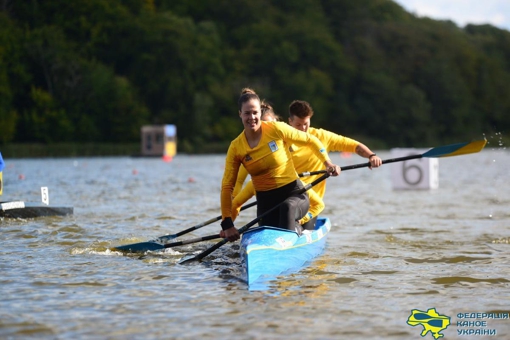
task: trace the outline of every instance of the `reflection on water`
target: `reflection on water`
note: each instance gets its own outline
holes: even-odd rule
[[[446,337],[456,337],[456,313],[509,312],[510,281],[510,224],[509,155],[498,146],[489,146],[482,153],[439,160],[439,188],[431,191],[392,191],[390,165],[371,171],[365,168],[342,173],[340,177],[328,179],[325,214],[331,218],[333,225],[325,252],[303,270],[268,281],[256,289],[248,290],[241,278],[238,245],[224,245],[201,263],[177,264],[183,256],[200,253],[215,242],[204,242],[142,254],[124,254],[111,250],[114,246],[144,241],[183,230],[219,215],[219,194],[224,156],[178,156],[169,164],[158,159],[102,158],[6,160],[4,200],[40,201],[40,186],[48,186],[52,205],[74,206],[74,216],[1,220],[0,277],[3,298],[0,303],[0,338],[74,338],[283,339],[295,334],[308,339],[368,338],[417,339],[421,331],[405,323],[412,309],[426,310],[433,307],[452,318],[452,326],[443,332]],[[182,240],[218,233],[220,224],[214,223],[185,235]],[[510,320],[489,320],[489,324],[503,337],[510,334]],[[333,160],[342,166],[362,162],[359,157],[342,158],[334,153]],[[241,213],[238,223],[243,226],[255,217],[255,209]],[[379,151],[382,158],[389,158],[389,152]]]

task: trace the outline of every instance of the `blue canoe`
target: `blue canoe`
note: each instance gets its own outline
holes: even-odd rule
[[[279,275],[288,274],[298,271],[308,264],[312,259],[321,254],[325,247],[326,239],[331,227],[330,218],[318,217],[314,231],[306,232],[300,236],[295,232],[274,227],[262,226],[251,229],[244,233],[241,240],[240,251],[243,267],[244,278],[249,285],[259,282],[263,282],[274,278]]]

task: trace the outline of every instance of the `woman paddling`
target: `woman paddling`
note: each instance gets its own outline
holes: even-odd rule
[[[289,150],[287,145],[294,144],[310,147],[331,175],[336,176],[341,172],[340,167],[332,163],[320,141],[316,137],[293,128],[282,122],[261,122],[261,115],[260,98],[252,89],[244,89],[238,101],[239,114],[245,130],[231,143],[227,153],[221,192],[222,227],[221,236],[231,241],[239,240],[239,232],[234,226],[232,219],[232,194],[240,166],[243,165],[251,176],[257,197],[257,215],[259,216],[282,202],[280,207],[262,218],[258,224],[279,227],[295,231],[297,220],[301,219],[307,212],[309,208],[309,199],[306,193],[298,194],[304,187],[295,170]]]
[[[243,187],[244,182],[248,174],[243,165],[241,165],[238,176],[235,188],[234,188],[232,204],[232,215],[231,217],[234,222],[237,217],[243,205],[251,198],[257,194],[251,180]],[[313,230],[315,225],[315,221],[317,217],[323,210],[325,206],[321,197],[312,188],[307,191],[310,203],[309,209],[305,216],[297,221],[302,228],[305,229]],[[263,101],[261,102],[261,121],[281,121],[281,119],[274,111],[271,105]],[[315,157],[311,151],[311,157]],[[313,218],[313,223],[308,223],[312,220]]]

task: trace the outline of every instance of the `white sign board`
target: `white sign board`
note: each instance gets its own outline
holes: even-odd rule
[[[438,164],[438,158],[419,158],[400,162],[391,163],[392,169],[392,179],[393,189],[399,190],[406,189],[435,189],[439,187]],[[430,149],[397,148],[396,148],[391,150],[391,158],[405,157],[412,155],[419,155],[424,153]]]
[[[42,202],[47,205],[49,205],[49,198],[48,187],[41,187],[41,192]]]

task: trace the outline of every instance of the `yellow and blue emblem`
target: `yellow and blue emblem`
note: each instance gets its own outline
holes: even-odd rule
[[[275,141],[272,141],[268,143],[269,147],[272,152],[276,152],[278,149],[278,147]]]
[[[450,324],[450,317],[443,315],[438,314],[435,308],[431,308],[425,312],[417,309],[413,309],[407,321],[407,325],[414,326],[419,325],[423,326],[423,330],[420,336],[424,337],[429,331],[435,340],[444,336],[444,335],[438,332],[445,330]]]

